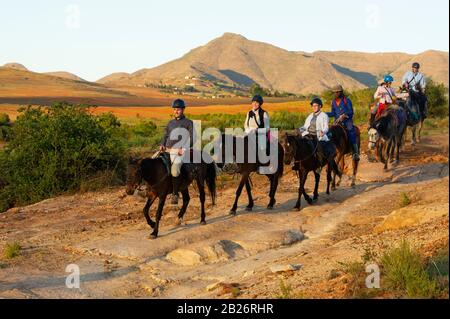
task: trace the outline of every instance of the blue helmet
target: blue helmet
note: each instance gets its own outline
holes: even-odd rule
[[[384,78],[384,82],[386,83],[390,83],[394,82],[394,78],[390,75],[386,75]]]

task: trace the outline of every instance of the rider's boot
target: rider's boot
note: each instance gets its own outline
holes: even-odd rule
[[[358,161],[360,160],[359,149],[358,145],[356,144],[352,144],[353,158],[353,160]]]
[[[181,177],[179,176],[177,177],[172,177],[173,191],[173,193],[171,203],[173,205],[178,205],[179,197],[179,190],[181,181]]]

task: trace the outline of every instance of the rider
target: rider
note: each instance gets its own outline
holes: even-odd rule
[[[328,151],[327,153],[329,139],[327,135],[329,128],[329,119],[328,115],[324,112],[322,112],[323,104],[322,100],[319,98],[314,98],[310,103],[312,107],[313,111],[307,118],[303,127],[300,128],[300,131],[303,137],[310,136],[315,138],[319,141],[317,148],[317,157],[320,163],[324,163],[326,158],[328,158]]]
[[[412,66],[412,70],[406,73],[403,78],[403,87],[409,91],[409,92],[416,93],[419,99],[419,104],[422,117],[424,119],[426,118],[428,113],[427,98],[425,94],[426,87],[426,83],[425,76],[419,71],[421,67],[419,63],[415,62]]]
[[[257,133],[257,137],[261,136],[265,136],[266,144],[266,152],[268,155],[269,148],[268,141],[269,143],[270,125],[270,118],[268,112],[267,112],[261,108],[264,103],[263,97],[259,95],[255,95],[252,100],[252,109],[247,114],[246,119],[244,125],[245,133],[248,134]],[[260,145],[260,147],[262,150],[264,146]],[[259,138],[257,138],[257,145],[258,143]]]
[[[394,78],[390,75],[386,75],[384,78],[384,82],[378,87],[373,97],[380,102],[376,104],[376,107],[372,110],[371,114],[370,123],[369,127],[372,127],[373,123],[374,123],[375,119],[379,118],[383,113],[390,105],[394,104],[397,97],[396,91],[392,88],[392,83],[394,82]]]
[[[346,129],[348,133],[349,140],[352,147],[353,157],[354,160],[359,161],[359,148],[357,142],[356,130],[353,123],[353,115],[354,115],[352,103],[350,99],[344,95],[344,90],[341,85],[337,85],[331,89],[335,95],[335,99],[333,99],[332,104],[332,110],[327,115],[334,118],[336,123],[341,123]]]
[[[165,134],[161,142],[160,151],[169,153],[171,162],[171,170],[173,189],[172,204],[177,206],[179,197],[179,191],[181,179],[181,169],[185,155],[189,156],[189,152],[193,144],[193,122],[185,117],[184,113],[186,106],[184,101],[180,99],[176,99],[172,104],[174,119],[169,122],[166,129]],[[189,136],[185,136],[187,132]]]

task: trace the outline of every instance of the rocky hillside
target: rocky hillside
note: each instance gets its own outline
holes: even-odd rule
[[[438,82],[442,82],[448,85],[448,52],[427,51],[418,55],[402,53],[325,52],[321,51],[310,53],[288,51],[266,43],[251,41],[240,35],[227,33],[221,37],[191,51],[181,58],[151,69],[143,69],[131,74],[118,73],[106,77],[98,81],[103,84],[140,85],[161,83],[180,86],[184,85],[203,86],[207,83],[221,83],[234,87],[248,87],[255,82],[269,89],[302,94],[323,91],[336,83],[340,83],[350,90],[376,85],[385,73],[393,73],[399,80],[414,60],[422,63],[424,72]]]

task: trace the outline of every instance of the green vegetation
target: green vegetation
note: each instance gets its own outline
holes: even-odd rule
[[[11,243],[7,243],[5,246],[4,251],[4,258],[8,259],[12,259],[19,256],[21,252],[22,248],[20,244],[21,243],[15,242]]]
[[[8,115],[9,114],[1,113],[0,114],[0,141],[6,141],[9,139],[10,131],[10,119]]]
[[[71,105],[66,103],[57,103],[50,107],[42,108],[35,108],[29,107],[22,110],[11,130],[11,137],[5,148],[0,151],[0,176],[2,177],[0,189],[0,212],[16,205],[23,205],[31,203],[65,192],[79,190],[82,183],[88,181],[102,173],[106,173],[111,177],[111,181],[118,183],[124,180],[126,147],[120,136],[120,122],[111,114],[96,116],[92,115],[87,107]]]
[[[293,299],[292,293],[292,289],[291,285],[284,283],[286,282],[282,279],[280,279],[280,294],[276,297],[279,299]]]
[[[438,84],[431,80],[428,80],[426,92],[428,98],[429,112],[429,116],[436,118],[441,118],[448,117],[449,113],[448,87],[447,89],[444,84]]]
[[[411,200],[408,195],[409,194],[407,194],[403,192],[400,195],[400,205],[401,207],[405,207],[411,204]]]
[[[417,251],[413,250],[407,242],[403,241],[399,246],[391,249],[381,257],[381,262],[383,266],[383,272],[384,284],[390,289],[410,298],[437,298],[442,292],[439,286],[437,279],[440,275],[426,270],[431,268],[425,263]],[[447,277],[448,275],[448,253],[447,255]]]

